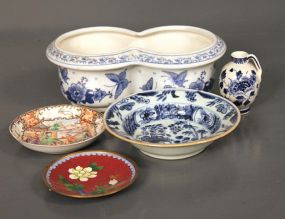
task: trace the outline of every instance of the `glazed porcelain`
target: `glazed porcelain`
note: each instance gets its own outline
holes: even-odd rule
[[[240,120],[240,114],[238,108],[229,101],[219,96],[204,91],[190,90],[169,89],[157,91],[147,91],[129,96],[109,106],[104,115],[104,122],[107,130],[116,137],[131,143],[143,153],[152,157],[163,159],[180,159],[189,157],[199,153],[215,140],[225,136],[234,130],[237,126]]]
[[[116,153],[105,151],[87,151],[83,152],[79,152],[70,154],[60,158],[45,168],[43,179],[49,189],[59,194],[66,196],[78,198],[90,198],[110,195],[128,187],[136,180],[138,173],[137,166],[133,161],[126,157]]]
[[[188,26],[166,26],[149,29],[142,32],[136,32],[126,29],[110,27],[97,27],[85,28],[69,32],[62,35],[49,45],[46,53],[49,60],[58,66],[61,89],[64,96],[73,103],[95,107],[99,110],[104,110],[113,102],[133,93],[147,90],[168,88],[172,87],[189,88],[201,90],[210,90],[214,80],[214,62],[222,56],[226,50],[226,46],[223,40],[214,34],[206,30],[200,28]]]
[[[46,153],[55,154],[65,153],[77,150],[91,143],[104,131],[103,118],[102,114],[86,107],[67,105],[58,105],[54,106],[49,106],[32,110],[17,117],[11,124],[9,128],[10,132],[15,139],[24,146],[32,150]]]
[[[258,93],[260,87],[262,71],[260,64],[256,56],[243,51],[236,51],[231,54],[232,61],[228,63],[224,66],[220,75],[220,91],[221,95],[227,98],[235,104],[240,110],[242,114],[248,113],[250,109],[250,106],[254,101]]]

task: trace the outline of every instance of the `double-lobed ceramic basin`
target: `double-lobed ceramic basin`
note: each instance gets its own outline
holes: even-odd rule
[[[48,46],[46,53],[49,60],[58,66],[61,89],[64,96],[72,103],[94,107],[98,110],[103,111],[113,102],[131,94],[147,90],[171,88],[181,88],[203,90],[209,91],[213,85],[214,77],[214,62],[222,56],[226,50],[226,46],[223,40],[211,32],[200,28],[188,26],[166,26],[149,29],[141,32],[135,32],[127,29],[110,27],[93,27],[80,29],[66,33],[60,36]]]
[[[240,119],[240,113],[237,107],[229,101],[217,95],[207,92],[188,89],[187,90],[175,89],[167,89],[156,91],[147,91],[131,95],[109,106],[104,115],[104,120],[106,128],[111,134],[120,139],[132,144],[145,154],[156,158],[173,160],[177,159],[181,159],[193,156],[201,152],[210,144],[215,140],[224,137],[235,129],[239,123]]]

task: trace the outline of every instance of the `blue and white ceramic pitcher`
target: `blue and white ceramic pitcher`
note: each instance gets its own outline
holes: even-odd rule
[[[219,83],[221,95],[227,98],[231,101],[240,109],[241,113],[245,114],[249,112],[250,106],[254,101],[258,93],[260,85],[261,80],[262,70],[259,62],[256,56],[243,51],[236,51],[231,54],[232,61],[228,63],[224,66],[220,75],[220,79]]]

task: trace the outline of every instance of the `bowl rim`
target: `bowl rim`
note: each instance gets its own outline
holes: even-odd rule
[[[79,144],[83,144],[88,142],[98,137],[104,132],[106,127],[105,126],[103,122],[103,113],[96,111],[95,108],[91,108],[84,106],[80,105],[64,104],[54,104],[56,105],[51,105],[39,107],[25,112],[19,115],[15,118],[12,121],[9,126],[9,131],[10,133],[13,137],[16,140],[21,144],[26,147],[24,144],[34,147],[45,148],[52,148],[56,150],[56,149],[64,147],[64,148],[67,147],[76,146]],[[86,139],[85,140],[69,144],[59,145],[53,146],[55,145],[47,145],[30,143],[26,142],[19,138],[14,135],[12,131],[12,127],[17,120],[22,116],[25,114],[38,110],[44,109],[50,107],[61,107],[59,106],[77,107],[82,108],[86,108],[90,110],[90,109],[94,111],[100,115],[102,117],[101,130],[97,135],[90,138]]]
[[[134,144],[152,147],[168,148],[175,147],[185,147],[194,146],[205,143],[209,143],[213,141],[221,138],[224,137],[229,134],[236,129],[239,124],[241,120],[241,114],[237,106],[225,98],[216,94],[213,93],[200,90],[178,88],[168,88],[170,89],[151,90],[139,92],[129,95],[123,98],[124,99],[134,96],[140,93],[155,92],[160,92],[168,90],[183,91],[190,91],[206,93],[222,99],[231,105],[236,110],[237,114],[237,119],[233,126],[224,132],[216,135],[215,136],[202,139],[190,142],[167,144],[153,143],[144,141],[136,140],[129,139],[113,131],[108,125],[106,119],[108,111],[110,110],[112,106],[113,106],[122,100],[122,99],[111,104],[106,110],[103,117],[103,122],[106,129],[109,133],[118,138],[124,141]]]
[[[132,185],[136,181],[140,174],[140,172],[137,164],[134,160],[127,156],[119,153],[117,152],[106,150],[89,150],[85,151],[79,151],[66,154],[52,161],[47,165],[46,165],[42,171],[42,176],[43,182],[47,187],[49,190],[61,195],[68,197],[84,199],[92,198],[96,198],[106,196],[112,195],[125,189],[126,189]],[[70,195],[53,189],[51,185],[49,184],[47,180],[46,175],[50,167],[56,162],[60,161],[60,160],[72,155],[85,153],[89,153],[90,152],[99,152],[117,155],[125,159],[130,162],[133,166],[135,170],[135,175],[131,182],[125,186],[117,190],[112,191],[107,194],[91,195],[86,196],[76,195]]]
[[[226,51],[227,47],[225,42],[218,36],[212,32],[206,29],[194,26],[180,25],[170,25],[166,26],[160,26],[147,29],[140,32],[133,31],[129,29],[109,26],[101,26],[87,27],[73,30],[62,34],[49,44],[46,50],[46,56],[51,62],[62,67],[80,70],[107,70],[126,67],[132,65],[139,65],[149,67],[167,69],[171,68],[174,69],[197,67],[211,63],[222,57]],[[210,39],[211,37],[213,42],[204,48],[201,49],[194,52],[175,54],[154,52],[142,49],[134,48],[131,47],[125,50],[119,52],[91,55],[87,55],[75,53],[61,49],[58,45],[58,42],[77,34],[82,34],[89,31],[93,31],[97,32],[104,31],[111,31],[117,33],[125,34],[136,37],[146,36],[153,33],[157,33],[165,31],[192,31]],[[200,60],[196,60],[197,56],[205,57]],[[145,60],[139,56],[147,56],[146,60]],[[205,55],[209,55],[208,59]],[[129,57],[126,59],[121,57]],[[189,60],[186,63],[185,60]]]
[[[54,46],[59,50],[69,55],[78,55],[83,57],[86,56],[101,56],[118,54],[123,53],[137,49],[142,52],[157,55],[165,55],[178,56],[194,54],[198,53],[202,51],[207,50],[217,43],[218,39],[216,35],[210,31],[203,28],[193,26],[175,25],[169,25],[167,26],[160,26],[147,29],[139,32],[124,28],[108,26],[101,26],[87,27],[73,30],[65,33],[61,35],[54,40]],[[198,35],[204,36],[211,40],[208,46],[203,47],[203,48],[193,52],[175,53],[168,53],[154,52],[154,51],[141,48],[139,49],[135,47],[131,47],[127,49],[115,52],[106,53],[98,54],[83,54],[76,52],[72,52],[68,50],[61,48],[60,43],[68,39],[69,38],[79,36],[84,34],[100,32],[109,32],[136,37],[147,37],[152,34],[158,33],[163,34],[164,31],[184,31],[193,32]]]

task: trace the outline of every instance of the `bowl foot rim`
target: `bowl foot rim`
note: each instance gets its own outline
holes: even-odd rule
[[[200,153],[206,149],[206,147],[199,150],[195,151],[194,152],[182,155],[160,155],[154,154],[141,150],[139,150],[139,151],[148,156],[153,158],[165,160],[176,160],[185,159],[196,155]]]

